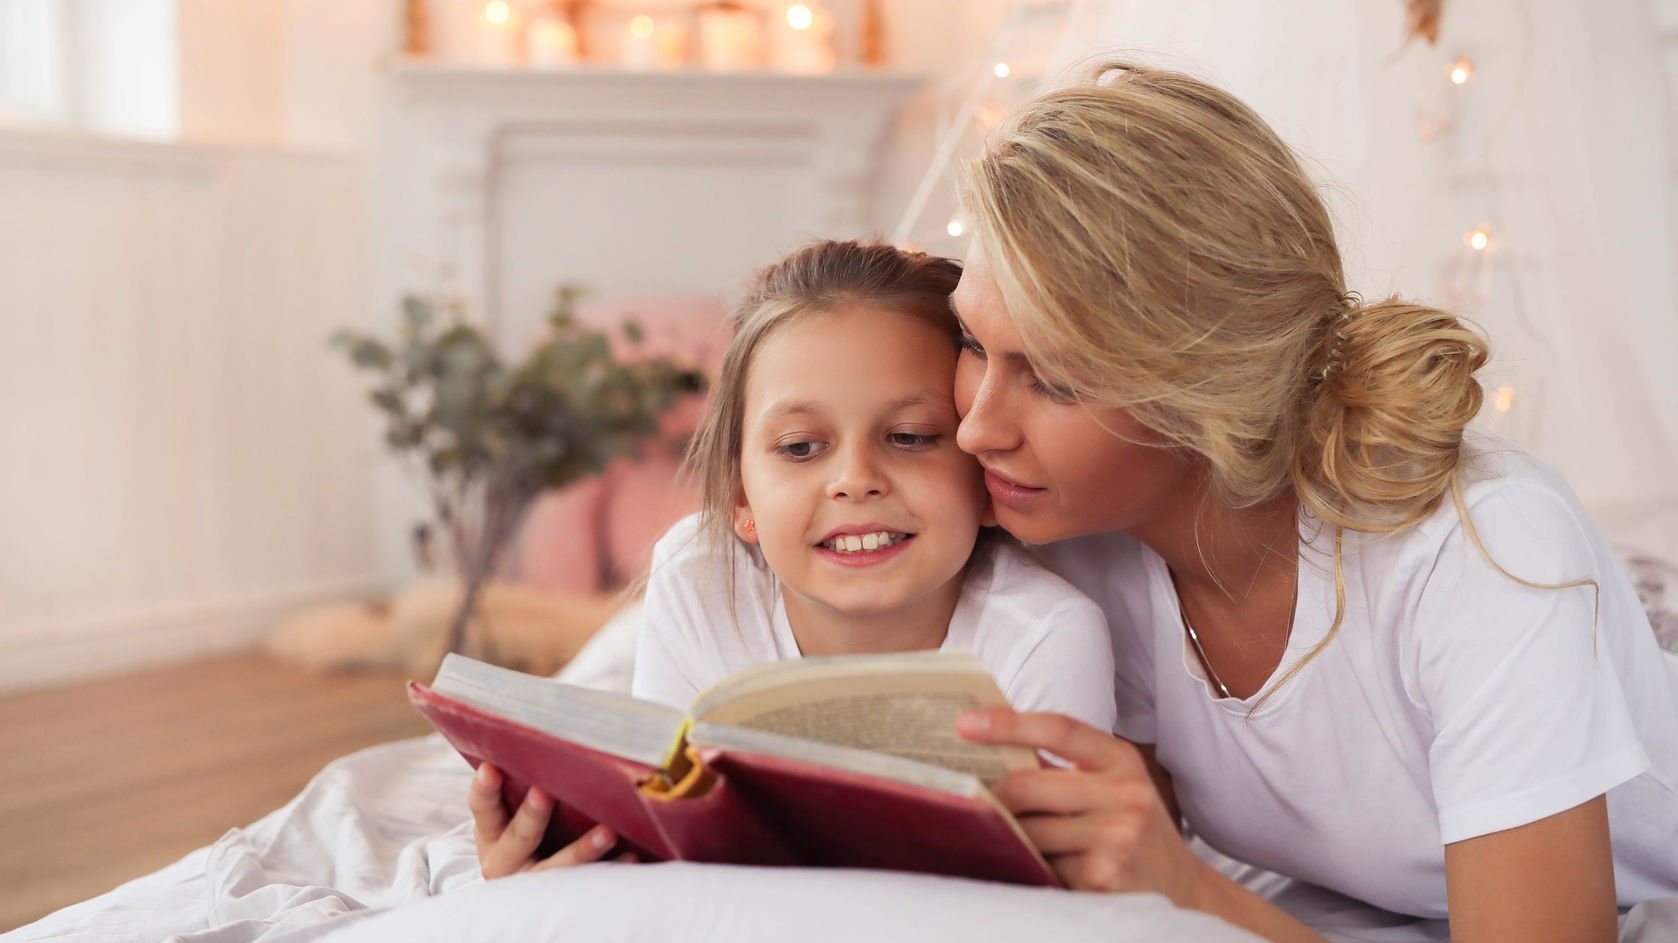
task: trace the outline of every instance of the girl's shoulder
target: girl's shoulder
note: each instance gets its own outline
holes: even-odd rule
[[[1020,552],[1095,602],[1111,620],[1119,613],[1146,598],[1149,590],[1148,549],[1139,540],[1124,533],[1110,532],[1071,538],[1050,544],[1024,548]]]

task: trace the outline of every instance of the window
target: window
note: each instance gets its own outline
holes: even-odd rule
[[[123,136],[164,138],[176,136],[179,128],[178,19],[175,0],[0,0],[0,124],[55,127]]]

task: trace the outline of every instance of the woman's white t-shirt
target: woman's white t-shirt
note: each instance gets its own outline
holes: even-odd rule
[[[1465,499],[1483,548],[1509,573],[1539,584],[1594,579],[1594,588],[1533,589],[1498,572],[1474,545],[1451,500],[1421,525],[1385,538],[1345,539],[1344,620],[1335,637],[1304,669],[1263,702],[1215,697],[1189,644],[1165,561],[1123,534],[1082,538],[1040,548],[1042,559],[1101,604],[1112,630],[1117,670],[1118,734],[1154,745],[1191,828],[1226,855],[1402,913],[1435,918],[1447,917],[1443,845],[1537,821],[1607,792],[1620,904],[1678,895],[1678,659],[1660,650],[1629,579],[1566,485],[1552,469],[1493,438],[1472,436]],[[1267,690],[1327,634],[1336,608],[1331,536],[1306,521],[1293,634]]]
[[[973,652],[991,671],[1014,708],[1058,712],[1108,729],[1115,720],[1112,650],[1105,620],[1096,604],[1015,547],[1002,542],[981,548],[970,565],[941,650]],[[674,525],[655,547],[632,683],[635,696],[686,709],[707,686],[745,668],[771,661],[802,657],[787,619],[779,584],[755,548],[730,540],[732,559],[703,545],[696,514]],[[732,568],[734,591],[731,601],[727,579]]]

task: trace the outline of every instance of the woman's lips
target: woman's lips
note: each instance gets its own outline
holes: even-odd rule
[[[1045,493],[1047,489],[1030,486],[1013,481],[987,469],[984,476],[985,484],[995,503],[1014,509],[1024,509]]]

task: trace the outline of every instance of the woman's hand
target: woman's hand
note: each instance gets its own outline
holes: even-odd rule
[[[589,863],[601,859],[617,841],[616,837],[608,827],[597,825],[575,841],[544,859],[535,859],[535,853],[545,833],[552,810],[552,800],[536,788],[531,788],[517,810],[510,816],[502,800],[502,774],[494,766],[486,763],[480,765],[472,780],[468,802],[474,818],[474,836],[481,869],[486,880],[526,871],[536,871]],[[635,855],[626,853],[613,860],[635,861]]]
[[[1066,885],[1074,889],[1106,891],[1146,891],[1164,894],[1181,907],[1202,909],[1209,870],[1183,842],[1175,816],[1167,810],[1139,748],[1108,733],[1059,714],[1015,712],[999,709],[966,713],[958,723],[959,733],[973,741],[1020,746],[1050,752],[1072,763],[1071,769],[1049,768],[1014,773],[992,786],[993,795],[1011,812]]]

